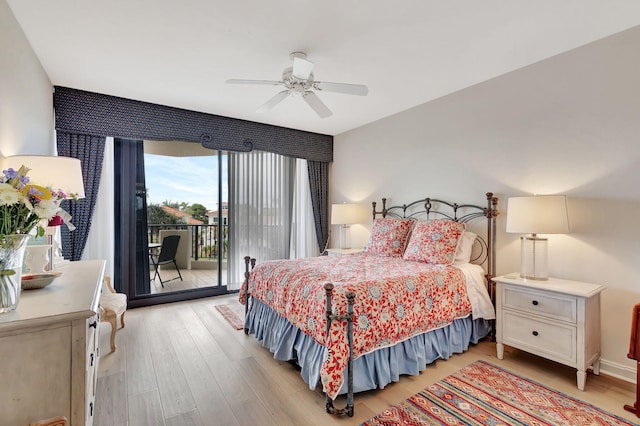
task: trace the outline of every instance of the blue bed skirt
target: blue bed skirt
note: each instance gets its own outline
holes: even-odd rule
[[[417,375],[429,364],[438,359],[448,359],[452,354],[465,352],[471,343],[475,344],[489,334],[492,322],[481,319],[473,320],[469,317],[454,320],[450,325],[415,336],[392,347],[383,348],[362,356],[354,361],[354,393],[377,388],[383,389],[389,383],[398,381],[401,374]],[[274,354],[274,358],[281,361],[295,360],[300,367],[303,379],[313,391],[319,382],[321,365],[323,360],[324,348],[266,305],[255,299],[251,299],[251,306],[244,326],[266,347]],[[347,393],[346,380],[339,394]]]

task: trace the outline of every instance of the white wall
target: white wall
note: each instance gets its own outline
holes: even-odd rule
[[[602,368],[604,372],[634,380],[635,363],[627,359],[632,306],[640,301],[640,58],[640,26],[627,31],[337,136],[334,142],[335,161],[331,169],[331,202],[353,201],[367,203],[387,197],[392,205],[427,197],[484,204],[484,192],[493,191],[500,197],[497,272],[501,274],[519,270],[519,236],[505,233],[506,198],[513,195],[562,193],[568,195],[572,234],[549,236],[550,274],[555,277],[601,283],[607,287],[602,299]],[[352,226],[352,247],[367,243],[369,224]],[[398,82],[398,90],[411,90],[411,85]],[[421,84],[419,75],[413,84]]]
[[[0,155],[5,156],[20,154],[30,154],[53,155],[55,151],[52,96],[53,88],[51,83],[5,0],[0,0]]]

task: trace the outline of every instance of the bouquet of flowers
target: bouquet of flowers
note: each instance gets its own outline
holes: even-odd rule
[[[40,236],[44,235],[44,226],[52,219],[64,212],[59,205],[67,196],[64,192],[32,183],[27,176],[29,169],[23,166],[17,171],[11,168],[3,171],[3,176],[0,177],[0,238],[14,234],[29,234],[37,226],[36,234]]]

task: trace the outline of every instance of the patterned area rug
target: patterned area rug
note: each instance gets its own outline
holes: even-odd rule
[[[226,319],[229,324],[237,330],[240,330],[244,328],[244,321],[245,309],[244,305],[237,303],[221,305],[215,305],[215,307],[222,315]]]
[[[425,389],[421,392],[365,422],[360,426],[377,425],[539,425],[635,425],[619,417],[601,410],[589,404],[502,369],[485,361],[477,361]]]

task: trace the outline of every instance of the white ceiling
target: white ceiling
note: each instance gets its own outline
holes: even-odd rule
[[[363,125],[640,24],[640,0],[457,0],[408,0],[400,2],[385,0],[180,0],[116,0],[100,2],[71,0],[7,0],[53,84],[325,134],[335,135]],[[274,86],[226,85],[228,78],[279,80],[283,69],[291,65],[288,53],[303,50],[316,65],[314,71],[316,80],[368,85],[370,95],[363,97],[323,92],[318,94],[334,114],[325,120],[318,117],[300,98],[289,97],[269,113],[259,114],[254,111],[282,88]]]

